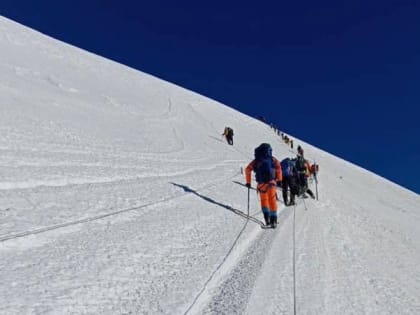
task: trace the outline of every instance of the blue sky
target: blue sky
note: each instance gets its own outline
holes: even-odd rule
[[[370,170],[420,194],[420,123],[420,5],[418,1],[392,0],[312,1],[267,1],[263,2],[229,1],[120,1],[100,0],[48,1],[1,0],[0,14],[61,40],[169,81],[219,101],[252,116],[263,116],[282,130],[325,150]]]

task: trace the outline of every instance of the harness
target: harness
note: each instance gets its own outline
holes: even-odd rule
[[[263,193],[267,193],[270,188],[274,186],[276,186],[276,185],[273,181],[269,181],[271,182],[258,184],[257,189],[258,192]]]

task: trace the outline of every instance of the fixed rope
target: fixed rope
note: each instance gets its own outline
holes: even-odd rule
[[[296,228],[295,230],[296,222],[296,205],[294,205],[293,218],[293,303],[294,315],[296,315],[296,244],[295,237],[296,239]]]

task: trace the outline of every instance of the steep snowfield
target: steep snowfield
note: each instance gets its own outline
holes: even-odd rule
[[[262,142],[270,142],[278,159],[295,155],[266,125],[219,103],[148,75],[70,46],[0,17],[0,314],[294,314],[420,314],[420,200],[419,196],[380,177],[296,139],[295,146],[302,145],[307,158],[320,164],[319,185],[319,201],[299,199],[297,207],[286,207],[280,202],[279,225],[276,230],[261,229],[262,219],[255,190],[251,190],[248,216],[248,196],[241,170],[252,158],[253,148]],[[235,130],[234,146],[228,146],[220,135],[227,124]]]

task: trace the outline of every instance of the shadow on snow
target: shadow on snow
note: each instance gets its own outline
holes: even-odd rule
[[[182,188],[185,192],[192,193],[208,202],[212,203],[228,210],[240,216],[256,223],[263,227],[266,225],[263,222],[256,218],[247,214],[240,210],[234,208],[230,206],[219,202],[206,196],[202,195],[196,191],[192,189],[187,186],[174,183],[171,182],[172,185]]]

